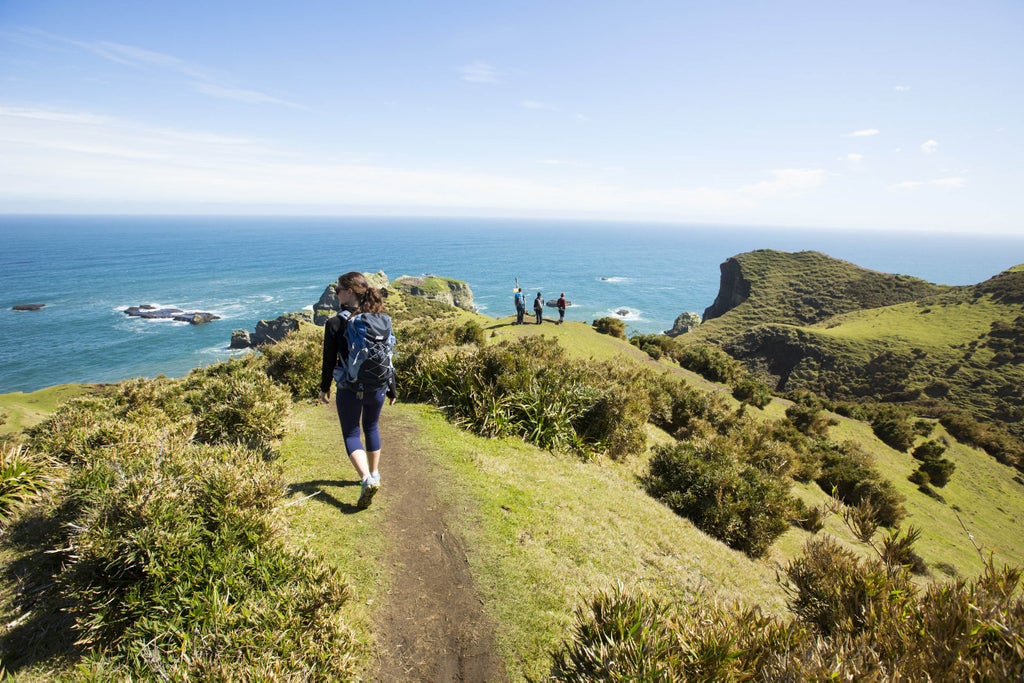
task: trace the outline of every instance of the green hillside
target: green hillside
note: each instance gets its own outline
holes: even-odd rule
[[[1024,269],[1017,267],[973,287],[940,287],[902,276],[878,274],[819,254],[760,251],[742,254],[723,264],[723,290],[709,320],[678,341],[685,344],[713,343],[765,378],[779,392],[807,389],[834,400],[872,400],[914,406],[938,414],[952,407],[961,410],[979,421],[1024,438],[1024,316],[1020,307],[1024,297]],[[734,282],[742,282],[743,300],[725,296],[738,289]],[[731,309],[719,304],[730,301]]]
[[[61,477],[70,477],[72,498],[52,510],[47,498],[14,520],[0,550],[2,617],[13,628],[0,642],[1,659],[23,680],[102,680],[132,672],[140,680],[231,671],[240,676],[302,679],[302,665],[330,665],[344,681],[371,677],[380,650],[395,646],[388,634],[374,635],[385,595],[409,567],[386,561],[399,539],[389,521],[398,504],[384,492],[368,513],[353,514],[351,468],[338,456],[339,428],[329,408],[313,403],[321,329],[306,325],[283,343],[240,361],[197,371],[183,380],[135,380],[108,388],[84,402],[45,406],[59,417],[27,441],[63,461]],[[701,626],[687,633],[685,618],[674,623],[676,645],[733,629],[717,608],[735,603],[768,619],[788,620],[790,594],[779,569],[803,555],[807,541],[829,535],[860,559],[873,554],[836,515],[823,517],[823,533],[788,525],[763,555],[741,552],[649,494],[652,463],[664,447],[728,443],[787,472],[796,451],[773,425],[785,424],[791,403],[776,397],[760,411],[733,400],[730,390],[581,323],[520,326],[396,293],[388,300],[400,334],[403,402],[385,410],[384,434],[392,450],[423,460],[422,490],[434,487],[451,533],[457,535],[509,681],[548,679],[559,661],[564,681],[610,677],[569,674],[563,655],[596,595],[624,590],[614,610],[628,607],[628,594],[696,616]],[[903,526],[922,530],[915,548],[926,566],[916,584],[977,576],[986,566],[976,544],[1001,564],[1024,565],[1024,542],[1014,530],[1024,507],[1024,487],[1007,467],[935,427],[929,438],[946,438],[956,471],[938,501],[907,480],[917,461],[888,447],[861,421],[826,412],[822,440],[855,444],[903,500]],[[660,631],[652,625],[608,634],[608,647],[620,637],[636,645],[636,666],[667,664],[676,655],[653,646]],[[569,437],[550,427],[560,446],[537,446],[546,433],[503,423],[523,409],[556,422],[579,401]],[[102,564],[81,566],[76,553],[113,564],[133,543],[150,544],[146,561],[135,554],[106,594]],[[689,662],[729,655],[722,666],[739,667],[745,645],[695,640]],[[132,583],[143,560],[178,578],[162,587],[156,608],[142,601],[153,586]],[[97,647],[77,670],[82,655],[67,618],[45,611],[71,605]],[[831,504],[821,485],[779,478],[808,508]],[[245,522],[221,558],[217,532],[237,518]],[[232,599],[204,580],[205,571],[230,572]],[[263,592],[302,606],[298,614],[276,612]],[[30,396],[6,395],[3,404],[10,414],[21,412]],[[132,610],[108,609],[127,584]],[[260,623],[273,624],[281,638],[260,641]],[[149,509],[163,496],[197,503]],[[96,504],[89,525],[67,516]],[[797,630],[771,645],[776,653],[799,639]],[[23,442],[20,424],[0,425],[9,438]],[[250,668],[242,675],[225,663],[227,653]],[[26,662],[26,644],[49,643]],[[192,552],[184,540],[195,535],[205,550]],[[257,576],[267,584],[252,592],[245,580]],[[829,657],[819,674],[849,658]],[[123,496],[111,502],[85,486]],[[462,386],[474,392],[459,413]],[[721,678],[740,678],[739,669],[722,669]],[[413,400],[441,390],[445,400]],[[250,505],[270,521],[246,517]],[[806,327],[823,338],[835,328]],[[774,628],[750,615],[742,623]],[[301,615],[310,620],[307,635],[299,627]],[[313,554],[297,566],[294,553]]]

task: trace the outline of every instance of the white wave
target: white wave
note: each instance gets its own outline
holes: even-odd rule
[[[643,311],[623,306],[607,309],[607,315],[628,322],[645,322],[646,320],[642,316]]]
[[[602,277],[598,278],[599,281],[618,284],[623,283],[627,283],[631,281],[631,278],[619,276],[614,276],[610,277]]]
[[[219,358],[224,358],[233,357],[253,352],[251,349],[232,349],[225,345],[218,345],[199,349],[198,353],[205,356],[215,356]]]

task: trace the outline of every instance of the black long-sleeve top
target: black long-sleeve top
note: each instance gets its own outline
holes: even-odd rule
[[[333,373],[335,366],[347,360],[348,349],[345,338],[348,322],[347,317],[340,315],[335,315],[328,320],[324,327],[324,335],[320,387],[321,393],[329,393],[333,377]],[[386,393],[389,398],[395,398],[397,395],[396,380],[393,372]]]

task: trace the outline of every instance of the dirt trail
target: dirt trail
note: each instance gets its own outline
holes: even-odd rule
[[[434,492],[443,484],[413,443],[416,427],[412,421],[386,409],[380,425],[384,443],[381,467],[382,487],[377,500],[388,505],[369,509],[369,515],[386,510],[385,531],[388,535],[389,550],[386,559],[395,579],[375,624],[380,659],[373,680],[384,681],[478,682],[507,680],[503,666],[494,649],[493,626],[483,613],[482,602],[474,589],[460,535],[448,526],[449,514]]]

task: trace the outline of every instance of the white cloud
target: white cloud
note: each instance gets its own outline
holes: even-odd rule
[[[484,62],[478,61],[460,68],[461,76],[461,80],[474,83],[495,83],[499,82],[499,75],[497,70],[492,66]]]
[[[899,191],[913,191],[928,187],[937,187],[945,189],[963,189],[966,185],[966,179],[961,177],[946,177],[923,181],[905,181],[893,185],[888,189]]]
[[[261,141],[209,132],[160,128],[133,121],[81,112],[7,107],[0,105],[0,208],[29,204],[48,207],[112,206],[131,211],[135,207],[177,207],[185,211],[207,206],[246,207],[261,206],[284,212],[343,211],[352,207],[386,207],[387,211],[446,209],[487,212],[531,212],[537,215],[576,213],[608,216],[650,216],[676,219],[726,217],[742,219],[790,207],[825,182],[825,170],[796,168],[773,170],[765,181],[730,187],[659,186],[633,182],[632,175],[606,173],[604,181],[595,181],[584,164],[554,157],[539,162],[565,170],[560,176],[435,170],[431,167],[409,168],[349,163],[297,154]]]
[[[907,92],[911,90],[910,86],[901,85],[897,85],[893,87],[896,92]]]
[[[921,144],[920,149],[926,154],[934,154],[938,149],[938,142],[934,140],[930,139],[925,142]]]
[[[876,128],[867,129],[857,130],[850,133],[845,137],[868,137],[878,135],[880,132],[880,130]]]
[[[824,169],[782,169],[771,171],[773,179],[744,186],[739,189],[738,194],[743,197],[751,199],[768,199],[782,197],[797,197],[823,184],[826,175]]]
[[[840,156],[840,160],[847,161],[853,163],[858,163],[864,159],[864,155],[859,153],[850,153],[841,158]]]

